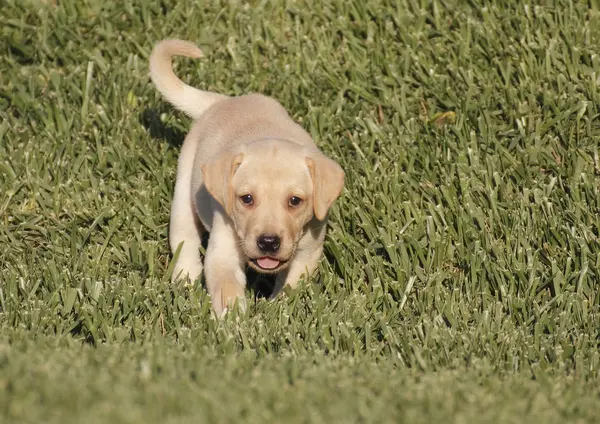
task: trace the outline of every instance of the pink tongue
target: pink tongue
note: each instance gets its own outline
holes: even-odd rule
[[[276,268],[279,264],[280,263],[278,260],[268,257],[257,258],[257,262],[260,267],[264,269],[272,269]]]

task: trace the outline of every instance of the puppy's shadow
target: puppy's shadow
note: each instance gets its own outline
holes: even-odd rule
[[[253,270],[248,268],[246,272],[247,280],[247,285],[254,294],[255,299],[264,298],[270,298],[273,292],[275,285],[275,277],[272,275],[268,275],[260,274]]]
[[[160,118],[161,114],[173,110],[166,106],[156,109],[147,109],[141,114],[139,119],[142,126],[148,130],[152,138],[165,141],[173,147],[178,148],[182,145],[186,135],[184,132],[176,128],[164,124]]]

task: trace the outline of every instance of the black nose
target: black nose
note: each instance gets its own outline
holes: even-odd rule
[[[274,253],[279,249],[281,241],[279,236],[273,235],[267,235],[263,234],[258,237],[257,241],[257,245],[260,250],[264,252]]]

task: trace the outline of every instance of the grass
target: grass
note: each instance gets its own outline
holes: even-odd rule
[[[199,2],[183,1],[110,2],[58,0],[56,6],[17,0],[0,1],[0,422],[94,423],[99,422],[364,422],[595,422],[600,398],[600,158],[600,11],[596,2],[555,2],[404,0]],[[346,171],[346,189],[334,208],[319,277],[271,303],[251,293],[250,309],[220,322],[212,318],[204,289],[170,285],[167,225],[179,148],[190,121],[167,105],[148,80],[147,59],[153,44],[167,36],[192,40],[202,46],[207,56],[200,61],[178,59],[176,72],[193,85],[233,95],[256,91],[275,96]]]

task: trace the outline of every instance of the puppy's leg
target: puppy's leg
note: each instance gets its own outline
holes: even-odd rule
[[[173,255],[177,252],[177,249],[181,246],[178,258],[171,277],[172,282],[178,279],[188,279],[191,284],[201,275],[203,267],[199,251],[201,244],[202,235],[204,231],[202,225],[195,216],[190,213],[186,215],[180,215],[175,213],[176,208],[174,203],[172,210],[170,229],[170,244]]]
[[[192,283],[199,277],[202,271],[202,265],[199,250],[204,229],[197,215],[192,201],[191,188],[191,177],[194,158],[194,143],[185,142],[180,155],[170,219],[169,238],[171,250],[174,255],[181,244],[181,249],[171,278],[173,282],[178,278],[188,278]]]
[[[206,286],[211,298],[213,309],[219,318],[229,308],[233,306],[237,299],[239,309],[245,310],[246,306],[245,293],[246,280],[244,259],[240,253],[237,243],[237,237],[234,230],[222,215],[217,212],[214,218],[209,242],[204,263]]]
[[[280,291],[287,285],[293,289],[296,288],[301,277],[307,278],[311,276],[317,267],[324,247],[321,244],[319,247],[311,251],[297,252],[295,257],[287,269],[283,272],[277,275],[273,292],[271,295],[271,299],[277,296]]]

